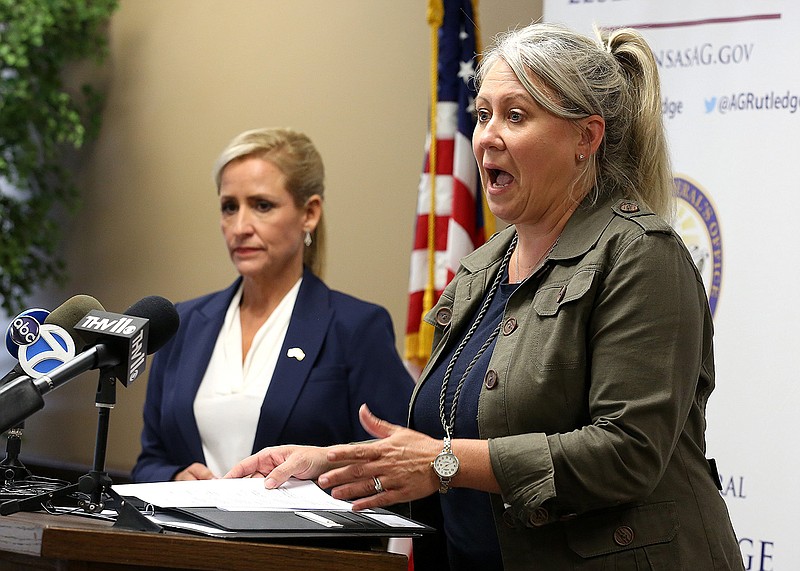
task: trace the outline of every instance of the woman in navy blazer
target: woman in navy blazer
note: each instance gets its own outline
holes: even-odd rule
[[[209,365],[225,332],[226,315],[239,315],[243,362],[250,349],[275,352],[275,347],[258,346],[256,333],[288,292],[296,296],[286,329],[258,416],[252,448],[245,455],[273,445],[285,443],[324,445],[370,438],[358,420],[358,407],[365,402],[378,415],[394,423],[405,423],[413,382],[397,354],[391,318],[384,308],[329,289],[313,272],[321,267],[323,168],[318,153],[306,136],[288,129],[264,129],[245,132],[232,141],[217,161],[215,175],[221,203],[222,228],[232,259],[242,277],[227,289],[176,305],[182,322],[177,335],[156,354],[150,369],[144,413],[141,453],[131,475],[138,482],[180,479],[204,479],[223,475],[208,468],[196,415],[195,398],[206,377],[215,373]],[[239,418],[226,419],[221,431],[239,432]],[[238,307],[232,304],[241,291]]]

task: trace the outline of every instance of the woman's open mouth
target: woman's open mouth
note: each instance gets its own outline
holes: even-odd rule
[[[497,188],[502,188],[506,187],[514,181],[514,177],[509,173],[500,169],[492,168],[487,168],[487,173],[489,178],[490,186]]]

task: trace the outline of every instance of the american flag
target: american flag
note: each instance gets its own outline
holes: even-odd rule
[[[428,10],[428,21],[431,26],[432,50],[431,91],[432,97],[429,129],[425,147],[425,162],[419,185],[414,243],[410,266],[409,305],[406,332],[405,357],[409,363],[421,366],[427,361],[431,350],[432,328],[421,319],[433,305],[458,268],[460,258],[484,243],[493,230],[494,218],[486,211],[476,163],[472,152],[471,139],[475,124],[474,113],[475,87],[473,79],[479,48],[476,33],[475,2],[471,0],[430,0]]]

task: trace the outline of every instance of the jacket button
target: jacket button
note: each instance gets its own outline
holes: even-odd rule
[[[517,328],[518,324],[517,320],[513,317],[508,317],[503,324],[502,329],[503,335],[508,336]]]
[[[538,507],[530,514],[529,519],[530,524],[537,527],[542,526],[548,522],[549,518],[549,513],[547,509],[543,507]]]
[[[638,204],[635,202],[631,202],[627,201],[620,204],[619,208],[622,212],[629,213],[634,213],[640,211]]]
[[[484,379],[484,383],[487,389],[490,390],[494,388],[497,384],[498,380],[498,376],[495,370],[489,369],[486,373]]]
[[[435,319],[438,325],[444,327],[450,324],[452,317],[452,309],[445,307],[438,309],[436,314]]]
[[[566,294],[567,289],[567,285],[563,285],[560,289],[558,294],[557,297],[556,302],[559,303],[563,300]]]
[[[632,529],[628,526],[623,525],[617,528],[613,534],[613,538],[615,543],[620,546],[626,546],[630,545],[633,541],[634,537],[634,533]]]

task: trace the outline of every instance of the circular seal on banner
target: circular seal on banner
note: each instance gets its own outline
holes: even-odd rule
[[[676,218],[673,226],[683,240],[693,259],[703,279],[713,317],[721,289],[723,252],[720,226],[716,211],[707,193],[698,184],[687,177],[676,175],[674,179],[677,192],[677,205]]]
[[[29,345],[35,342],[39,336],[39,329],[49,315],[49,311],[38,308],[32,308],[22,312],[14,318],[7,328],[5,340],[8,352],[17,360],[20,347]]]
[[[19,349],[19,360],[23,370],[33,378],[38,378],[47,374],[60,365],[72,359],[75,355],[75,343],[69,334],[61,327],[50,324],[43,324],[40,328],[40,334],[38,340],[32,344]]]

